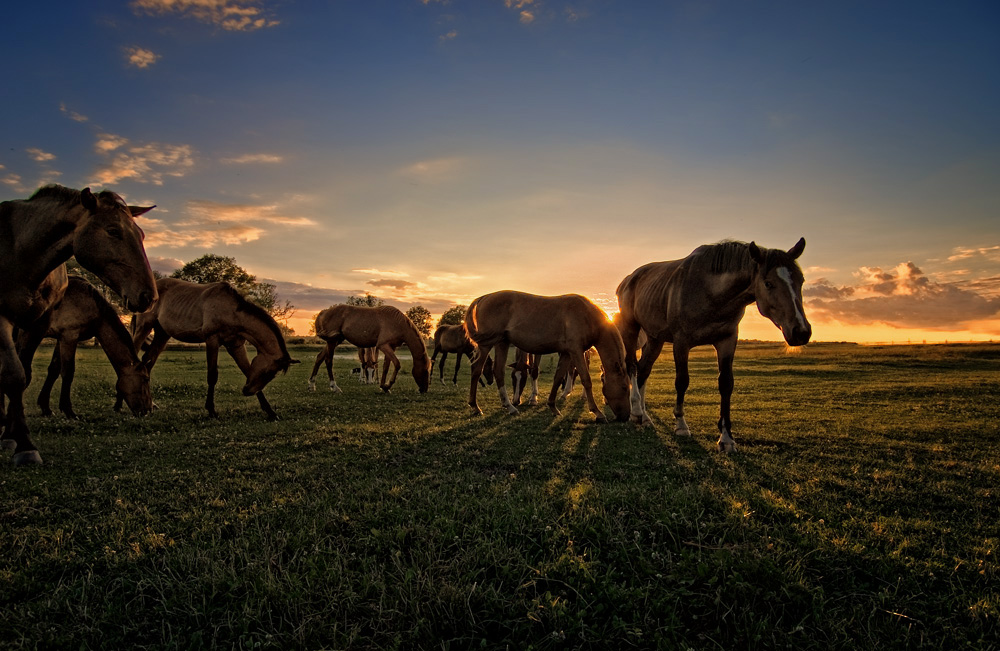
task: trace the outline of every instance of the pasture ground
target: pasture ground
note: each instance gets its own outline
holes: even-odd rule
[[[41,348],[27,402],[32,433],[46,464],[22,470],[0,463],[0,603],[2,648],[525,649],[1000,648],[1000,577],[996,568],[1000,527],[998,420],[1000,413],[1000,345],[882,347],[820,343],[787,355],[782,345],[742,344],[737,354],[733,420],[739,453],[726,457],[715,451],[717,407],[713,350],[696,350],[686,410],[693,438],[672,434],[673,370],[667,353],[656,366],[647,393],[656,428],[594,424],[578,388],[555,418],[543,405],[511,417],[501,412],[494,387],[480,391],[483,418],[467,415],[468,364],[458,388],[437,384],[420,396],[406,366],[391,395],[353,380],[349,362],[337,360],[342,395],[304,390],[317,346],[292,349],[302,362],[266,390],[282,421],[266,423],[255,399],[241,396],[242,377],[228,356],[220,356],[219,420],[206,418],[204,354],[196,350],[167,350],[152,374],[157,411],[143,420],[112,413],[113,371],[99,350],[84,348],[78,357],[74,399],[81,421],[39,417],[34,401],[50,348]],[[545,362],[541,385],[546,396],[554,363]]]

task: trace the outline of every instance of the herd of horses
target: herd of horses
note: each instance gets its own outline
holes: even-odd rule
[[[730,414],[734,358],[740,320],[751,303],[777,326],[790,346],[806,345],[812,333],[802,305],[803,276],[797,262],[806,244],[802,238],[788,251],[732,241],[700,246],[684,259],[645,264],[623,279],[616,290],[620,311],[613,322],[590,300],[580,295],[540,296],[507,289],[478,297],[468,307],[463,325],[443,325],[434,334],[434,357],[428,357],[424,341],[414,324],[396,308],[335,305],[316,316],[316,335],[324,341],[308,382],[313,391],[320,366],[326,365],[331,391],[340,392],[333,371],[334,351],[344,340],[358,347],[361,378],[389,393],[402,367],[395,350],[405,344],[412,357],[412,375],[421,393],[429,390],[433,362],[441,352],[439,380],[444,384],[444,362],[449,352],[456,355],[455,384],[463,355],[472,362],[468,404],[475,416],[482,413],[476,398],[481,382],[496,383],[502,407],[514,415],[529,379],[533,388],[527,404],[537,402],[538,359],[548,353],[559,357],[547,405],[557,415],[556,397],[561,388],[567,396],[578,374],[588,407],[599,423],[608,419],[595,397],[588,365],[592,349],[600,358],[602,395],[615,420],[650,425],[645,399],[646,380],[665,343],[671,343],[676,370],[675,433],[690,434],[684,415],[689,350],[698,345],[714,345],[718,357],[720,405],[718,448],[725,452],[735,451]],[[153,207],[130,206],[112,191],[93,192],[54,185],[41,188],[28,199],[0,202],[0,442],[16,465],[41,464],[41,456],[30,438],[23,402],[35,351],[44,337],[58,339],[38,401],[42,414],[50,415],[49,396],[56,377],[63,376],[59,410],[75,418],[70,395],[78,341],[96,336],[117,374],[115,410],[124,402],[136,416],[151,412],[150,372],[170,339],[205,344],[208,370],[207,412],[214,418],[219,347],[224,347],[247,379],[241,393],[256,396],[268,419],[278,418],[263,392],[268,383],[295,363],[273,318],[225,283],[196,284],[177,279],[154,280],[142,243],[144,235],[134,220]],[[134,313],[131,330],[125,327],[108,301],[84,279],[67,275],[65,263],[73,256],[124,300],[126,308]],[[510,347],[516,349],[511,375],[512,400],[503,381]],[[384,357],[381,378],[375,376],[380,353]],[[251,361],[245,347],[249,341],[257,352]]]

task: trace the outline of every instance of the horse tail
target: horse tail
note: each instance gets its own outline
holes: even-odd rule
[[[466,336],[474,342],[476,342],[479,335],[478,324],[478,314],[477,316],[478,304],[482,297],[480,297],[473,300],[467,310],[465,320],[463,325],[465,330]]]

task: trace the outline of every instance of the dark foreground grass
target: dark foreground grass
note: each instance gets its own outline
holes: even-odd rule
[[[1000,346],[945,346],[878,348],[817,344],[791,356],[779,345],[746,345],[737,353],[734,419],[739,453],[727,457],[715,452],[717,400],[711,349],[696,354],[687,415],[695,436],[682,439],[672,434],[673,377],[668,354],[653,375],[647,395],[656,428],[593,424],[578,389],[556,418],[543,407],[526,408],[515,418],[502,413],[493,387],[479,394],[485,417],[469,418],[464,384],[420,395],[407,373],[389,396],[348,379],[349,361],[337,360],[343,395],[304,390],[315,348],[292,351],[304,362],[267,389],[282,421],[265,423],[254,399],[240,396],[238,370],[225,359],[217,397],[220,420],[205,417],[203,353],[170,349],[153,372],[157,412],[143,420],[112,413],[112,370],[98,350],[80,351],[74,395],[81,421],[39,417],[33,403],[38,381],[28,393],[31,426],[46,463],[39,468],[0,467],[0,606],[3,648],[358,648],[665,649],[998,648],[1000,596],[996,558],[1000,533],[998,423],[1000,399]],[[41,350],[34,369],[41,374],[47,351]],[[543,387],[552,374],[543,364]]]

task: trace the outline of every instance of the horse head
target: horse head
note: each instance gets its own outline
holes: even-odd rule
[[[602,365],[601,379],[602,383],[602,392],[606,403],[611,409],[617,421],[622,422],[628,422],[631,414],[630,391],[630,384],[624,363],[616,361],[612,363],[610,372]]]
[[[804,314],[802,295],[802,288],[804,277],[796,261],[803,251],[805,244],[805,238],[801,238],[788,252],[772,249],[762,249],[753,242],[749,243],[749,251],[758,268],[753,284],[753,290],[759,312],[774,323],[781,331],[786,342],[793,347],[807,344],[811,337],[811,327]]]
[[[267,384],[279,373],[285,373],[292,364],[297,364],[300,360],[293,359],[286,353],[276,357],[258,353],[252,361],[247,376],[247,380],[242,390],[243,396],[250,396],[262,391]]]
[[[74,255],[82,266],[95,274],[125,300],[127,308],[132,311],[141,312],[147,311],[157,297],[155,281],[142,244],[144,235],[133,219],[151,210],[155,206],[145,207],[128,206],[116,193],[105,191],[95,195],[87,187],[80,192],[80,200],[87,213],[74,237],[73,248]]]
[[[431,376],[431,370],[433,363],[431,359],[425,355],[422,360],[414,356],[413,361],[412,375],[418,386],[420,393],[426,393],[429,388]]]
[[[122,397],[134,415],[143,416],[151,412],[153,408],[153,402],[150,387],[149,365],[141,362],[124,366],[119,372],[116,387],[117,395]]]

